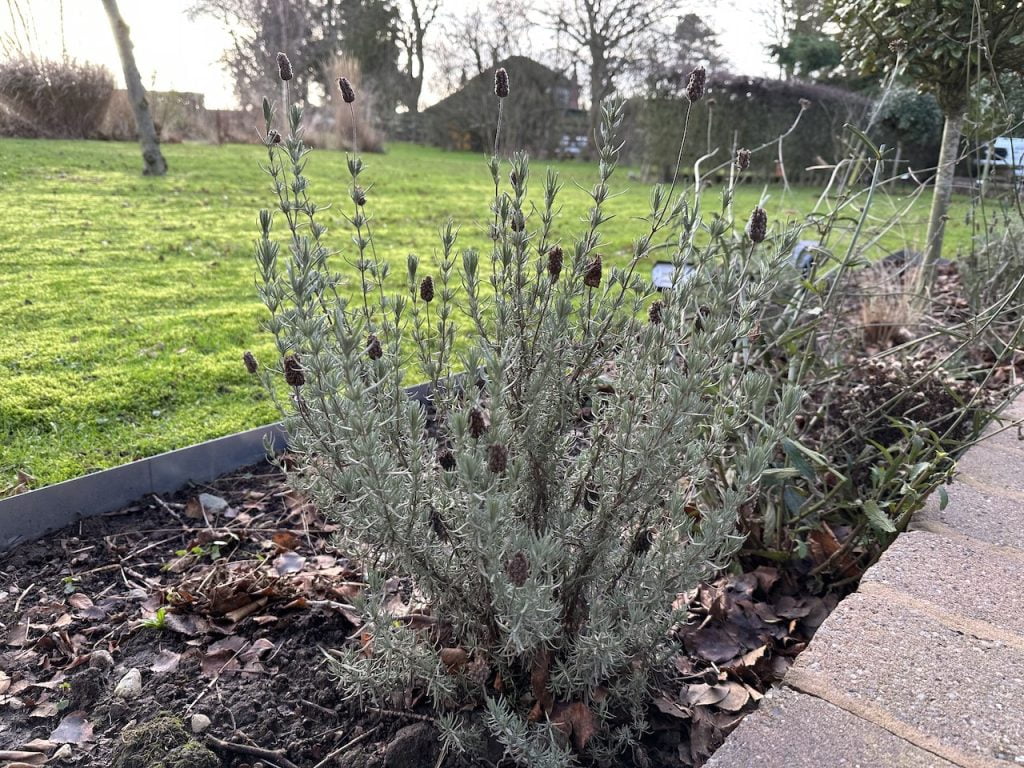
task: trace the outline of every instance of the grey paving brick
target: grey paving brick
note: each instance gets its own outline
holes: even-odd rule
[[[1024,591],[1020,587],[1024,579],[1024,551],[1018,557],[967,537],[952,538],[924,531],[911,531],[898,537],[875,566],[865,574],[863,582],[883,584],[904,594],[933,603],[941,610],[949,611],[974,620],[987,622],[1006,630],[1020,634],[1024,642]]]
[[[1000,760],[1019,765],[1024,759],[1024,653],[997,640],[983,639],[951,628],[898,602],[875,594],[856,593],[845,599],[817,632],[807,651],[799,656],[793,669],[847,698],[885,711],[889,716],[948,747],[983,760]]]
[[[1024,444],[1017,440],[1015,429],[1012,434],[1002,433],[987,438],[967,451],[965,455],[959,460],[957,468],[957,479],[984,488],[989,487],[997,491],[1008,492],[1024,499]]]
[[[918,515],[918,519],[943,523],[966,535],[1001,546],[1010,546],[1024,550],[1024,500],[1000,494],[990,489],[983,490],[966,482],[957,482],[944,487],[950,501],[944,510],[939,510],[940,494],[936,491],[927,500],[924,507]],[[1024,475],[1024,462],[1015,465],[1020,473]]]
[[[774,691],[770,697],[763,700],[758,710],[743,721],[707,764],[706,768],[876,768],[953,768],[954,764],[916,747],[881,728],[822,700],[784,688]]]

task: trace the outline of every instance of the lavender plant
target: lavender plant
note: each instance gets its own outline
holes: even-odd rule
[[[799,393],[750,368],[747,350],[758,318],[786,275],[787,238],[768,238],[766,213],[756,210],[744,235],[724,212],[704,224],[696,197],[659,186],[652,190],[646,232],[634,242],[625,268],[608,267],[602,236],[619,152],[620,105],[606,104],[600,129],[599,175],[582,231],[570,241],[555,237],[561,183],[550,169],[534,193],[529,159],[522,153],[488,159],[494,190],[488,213],[489,249],[461,248],[455,223],[441,223],[436,263],[409,256],[405,278],[394,279],[376,252],[363,161],[349,155],[351,246],[332,252],[310,191],[300,107],[289,108],[287,137],[276,133],[274,108],[264,101],[267,165],[278,211],[261,210],[256,253],[264,302],[281,361],[259,372],[272,395],[282,374],[288,394],[278,400],[300,468],[291,480],[342,525],[344,542],[365,567],[367,586],[356,602],[364,623],[360,644],[332,655],[339,678],[350,695],[389,702],[395,694],[425,693],[439,711],[445,747],[468,750],[483,736],[495,737],[518,764],[555,768],[584,760],[607,763],[636,745],[646,726],[651,676],[670,654],[669,629],[683,618],[673,599],[724,565],[740,543],[735,524],[797,409]],[[656,299],[642,274],[657,249],[672,255],[675,285]],[[426,403],[409,397],[403,387],[421,375],[430,383]],[[357,278],[353,299],[335,265],[344,258]],[[507,72],[496,77],[497,104],[510,92]]]

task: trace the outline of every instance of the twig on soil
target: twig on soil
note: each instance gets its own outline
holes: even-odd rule
[[[209,691],[219,680],[222,672],[226,669],[228,665],[232,662],[245,650],[251,645],[251,641],[248,641],[243,645],[230,657],[223,664],[217,671],[213,678],[203,689],[191,703],[186,708],[186,713],[190,712]]]
[[[309,708],[322,714],[330,716],[338,716],[338,711],[325,707],[306,699],[300,699],[300,703]]]
[[[21,602],[30,590],[35,586],[35,582],[32,582],[29,586],[25,588],[19,596],[14,605],[13,613],[17,613],[20,607]]]
[[[224,741],[213,736],[207,736],[208,742],[222,751],[230,751],[267,761],[282,768],[300,768],[291,761],[279,750],[270,750],[258,747]]]
[[[432,717],[424,715],[396,710],[372,707],[367,707],[367,710],[378,714],[404,718],[431,723],[437,723],[436,719]]]
[[[345,744],[330,753],[322,760],[315,765],[314,768],[325,768],[330,760],[364,740],[377,731],[380,726],[376,726],[351,740]]]
[[[168,503],[164,501],[157,495],[153,494],[153,499],[167,512],[177,520],[184,526],[189,527],[182,518],[177,511],[172,508]]]

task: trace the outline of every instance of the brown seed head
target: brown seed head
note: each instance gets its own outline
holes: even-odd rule
[[[698,66],[689,74],[685,92],[686,98],[692,103],[698,101],[704,96],[706,81],[706,69],[702,66]]]
[[[889,45],[890,50],[899,55],[905,53],[908,49],[908,44],[906,40],[901,38],[898,38],[891,41]]]
[[[805,98],[799,98],[799,104],[802,111],[806,110],[811,107],[812,103],[809,99]]]
[[[430,527],[439,540],[445,542],[449,541],[449,535],[445,524],[436,508],[431,505],[429,516]]]
[[[282,81],[290,81],[293,77],[293,72],[289,57],[284,53],[280,51],[277,55],[277,62],[279,69],[279,74]]]
[[[267,136],[269,143],[274,144],[279,144],[282,142],[282,138],[280,134],[277,130],[272,129],[268,132]]]
[[[633,555],[638,557],[647,553],[653,544],[654,538],[654,534],[653,529],[645,528],[636,532],[630,547],[630,551]]]
[[[768,222],[767,215],[764,209],[758,206],[752,212],[746,230],[748,236],[752,242],[757,243],[763,242],[767,235],[767,226]]]
[[[284,359],[284,374],[286,382],[289,386],[296,387],[301,387],[305,382],[305,378],[300,359],[298,354],[293,353],[288,355]]]
[[[555,245],[549,250],[548,255],[547,269],[552,283],[558,280],[563,264],[563,252],[560,246]]]
[[[597,288],[600,284],[602,276],[602,262],[600,254],[595,254],[591,261],[586,265],[583,283],[590,288]]]
[[[451,450],[447,448],[439,448],[437,452],[437,460],[442,469],[446,471],[450,471],[454,469],[456,465],[456,460]]]
[[[511,583],[518,587],[523,587],[530,574],[530,565],[526,555],[521,551],[517,551],[505,564],[505,572]]]
[[[252,352],[247,350],[243,355],[243,359],[247,372],[253,375],[257,373],[258,369],[258,363]]]
[[[501,443],[495,443],[488,447],[488,468],[491,473],[496,474],[503,474],[507,466],[508,451],[505,445]]]
[[[735,164],[738,169],[742,171],[749,168],[751,157],[751,151],[745,148],[737,149],[735,160]]]
[[[467,677],[472,681],[479,685],[485,685],[490,677],[490,666],[486,660],[482,658],[475,658],[466,665],[465,670]]]
[[[432,278],[430,275],[424,277],[420,284],[419,290],[420,296],[423,301],[428,303],[432,301],[434,297],[434,286]]]
[[[478,439],[486,432],[487,428],[482,411],[478,408],[473,407],[469,413],[469,433],[474,439]]]
[[[648,317],[651,324],[659,324],[662,322],[663,302],[660,300],[656,300],[651,305],[648,313]]]
[[[383,354],[382,346],[378,338],[375,334],[369,334],[366,351],[368,357],[372,360],[377,360],[381,358]]]
[[[344,103],[352,104],[355,100],[355,92],[348,78],[344,77],[338,77],[338,83],[339,89],[342,95]]]
[[[500,98],[506,98],[509,94],[509,77],[506,68],[498,68],[495,73],[495,81],[494,90],[496,95]]]

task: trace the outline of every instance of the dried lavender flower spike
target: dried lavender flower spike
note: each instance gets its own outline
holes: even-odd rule
[[[685,90],[686,98],[692,103],[698,101],[704,96],[706,81],[706,71],[704,67],[699,65],[690,72]]]
[[[505,572],[511,582],[517,587],[522,587],[528,579],[530,572],[530,566],[529,561],[524,552],[518,551],[505,564]]]
[[[258,363],[255,357],[251,351],[247,350],[243,354],[243,359],[246,369],[250,375],[254,375],[258,372]]]
[[[343,98],[343,102],[351,104],[355,101],[355,93],[349,79],[343,76],[338,79],[339,88]]]
[[[472,438],[479,439],[485,433],[487,428],[483,414],[479,408],[471,408],[469,415],[469,431]]]
[[[590,288],[597,288],[600,284],[602,276],[602,260],[600,254],[595,254],[591,261],[587,265],[585,269],[583,283]]]
[[[748,236],[752,242],[757,243],[763,242],[767,235],[767,215],[765,210],[758,206],[752,212],[746,230]]]
[[[488,447],[488,469],[493,474],[503,474],[507,467],[508,451],[505,445],[501,443],[495,443]]]
[[[555,245],[548,251],[548,258],[547,269],[552,282],[557,282],[563,265],[563,252],[560,246]]]
[[[282,81],[290,81],[293,77],[293,73],[292,66],[288,57],[285,53],[279,52],[277,55],[277,62],[279,70],[279,74]]]
[[[648,312],[648,316],[650,324],[659,324],[662,322],[663,302],[660,300],[656,300],[651,305]]]
[[[383,356],[383,352],[381,344],[378,338],[375,334],[369,334],[366,348],[367,356],[372,360],[378,360]]]
[[[432,277],[428,275],[421,281],[419,289],[420,296],[423,301],[428,303],[431,302],[434,297],[434,287]]]
[[[494,85],[495,94],[500,98],[506,98],[509,94],[509,77],[506,68],[498,68],[495,73],[495,87]]]
[[[742,171],[749,168],[752,151],[742,148],[737,150],[735,160],[735,164],[738,169]]]
[[[286,383],[290,386],[295,387],[301,387],[305,382],[304,374],[298,354],[288,354],[284,359],[284,374]]]

